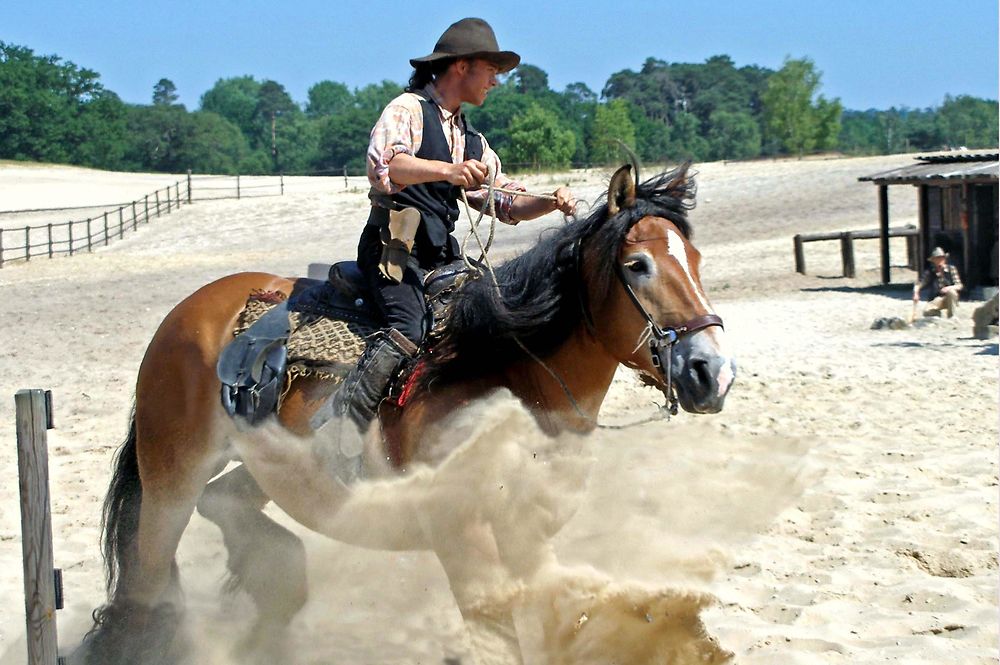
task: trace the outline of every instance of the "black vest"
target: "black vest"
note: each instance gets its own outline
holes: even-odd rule
[[[422,267],[428,269],[448,263],[459,256],[458,241],[451,235],[459,215],[460,188],[445,181],[439,181],[406,186],[403,190],[388,197],[379,197],[379,203],[384,203],[389,197],[395,210],[413,206],[421,212],[421,223],[415,239],[413,253]],[[423,115],[423,136],[420,147],[415,156],[422,159],[452,163],[451,153],[440,118],[437,104],[418,92]],[[465,121],[465,159],[481,160],[483,155],[482,137]],[[368,224],[382,228],[388,226],[388,210],[380,205],[373,205]]]

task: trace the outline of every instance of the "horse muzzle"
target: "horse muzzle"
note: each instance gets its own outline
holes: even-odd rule
[[[704,330],[683,338],[674,346],[671,371],[672,379],[680,406],[687,412],[702,414],[718,413],[722,410],[726,397],[736,377],[736,362],[732,357],[722,351],[722,338],[724,334],[719,328],[711,331]]]

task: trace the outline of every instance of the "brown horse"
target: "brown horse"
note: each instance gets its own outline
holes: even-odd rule
[[[134,416],[127,440],[118,453],[104,511],[104,544],[110,601],[95,613],[96,624],[81,648],[89,663],[158,661],[169,652],[182,604],[174,552],[194,509],[222,528],[231,575],[256,601],[259,628],[286,625],[307,600],[303,542],[261,512],[270,500],[309,529],[355,544],[380,549],[433,549],[437,551],[468,626],[479,633],[473,644],[499,643],[517,660],[511,616],[478,616],[468,581],[500,559],[517,568],[516,556],[483,523],[439,530],[419,515],[419,503],[380,493],[377,483],[340,484],[321,463],[324,431],[312,432],[309,418],[332,391],[328,384],[304,378],[293,382],[276,420],[289,434],[276,441],[257,440],[225,414],[220,404],[216,362],[252,289],[291,293],[296,281],[257,272],[229,276],[201,288],[169,312],[148,347],[138,375]],[[636,186],[628,166],[613,176],[606,204],[542,237],[535,247],[497,268],[495,284],[489,276],[465,284],[453,306],[442,338],[425,358],[413,395],[401,409],[382,411],[382,436],[369,436],[363,462],[367,477],[404,473],[419,463],[436,464],[451,452],[435,444],[441,421],[459,406],[503,387],[526,405],[546,433],[591,430],[619,364],[633,368],[691,413],[718,413],[735,375],[735,362],[725,353],[722,321],[715,315],[700,284],[698,252],[691,243],[686,213],[694,204],[694,186],[686,165]],[[386,528],[366,529],[374,505]],[[444,554],[438,546],[445,537],[453,554]]]

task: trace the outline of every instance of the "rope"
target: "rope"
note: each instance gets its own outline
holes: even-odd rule
[[[499,187],[492,187],[492,191],[530,198],[540,199],[544,200],[555,201],[558,199],[554,195],[528,192]]]
[[[471,273],[481,277],[484,271],[468,259],[466,248],[470,237],[475,238],[481,250],[479,262],[486,266],[497,294],[500,305],[505,307],[497,276],[488,255],[489,250],[492,244],[497,220],[495,205],[494,192],[501,192],[541,199],[556,200],[553,195],[535,194],[500,188],[495,186],[495,168],[491,163],[488,167],[487,199],[477,217],[473,219],[465,190],[461,189],[461,195],[470,223],[470,230],[461,246],[462,260]],[[618,425],[606,425],[599,423],[597,419],[584,412],[561,376],[526,346],[517,336],[512,336],[515,342],[522,351],[545,371],[559,385],[577,416],[595,428],[613,430],[622,430],[669,418],[670,411],[667,405],[660,406],[654,415],[634,422]],[[483,243],[477,228],[488,210],[491,218],[490,233],[487,243]]]

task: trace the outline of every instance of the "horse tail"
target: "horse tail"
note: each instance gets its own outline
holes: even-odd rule
[[[109,488],[103,504],[102,521],[102,548],[104,559],[106,581],[109,601],[114,602],[122,591],[136,552],[136,538],[138,530],[142,493],[137,454],[135,409],[133,405],[127,438],[117,452],[113,464],[113,472]]]

